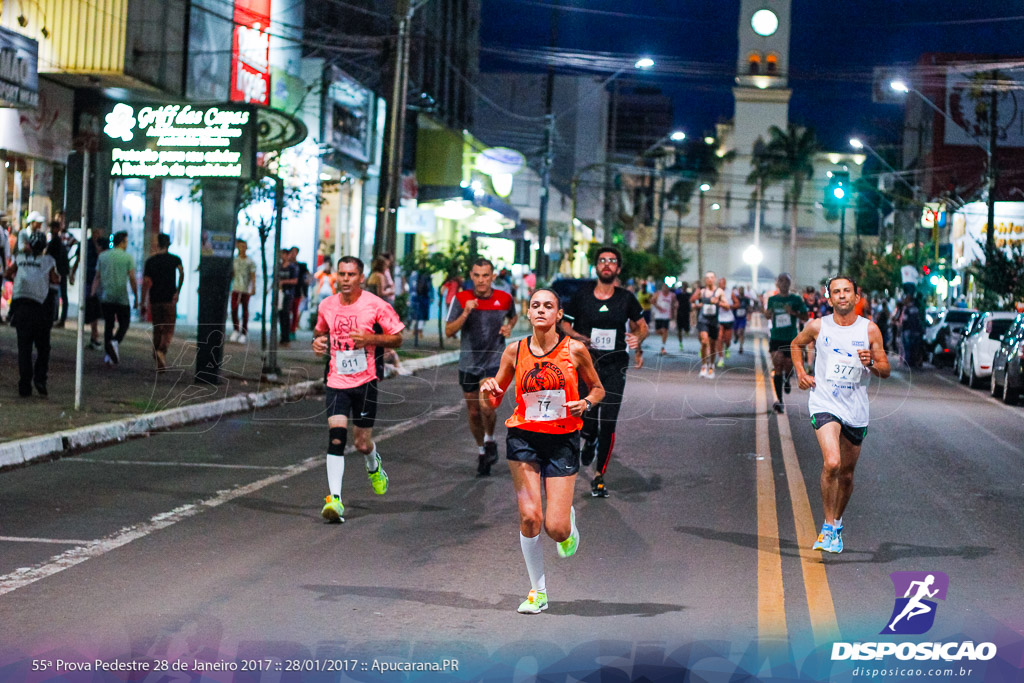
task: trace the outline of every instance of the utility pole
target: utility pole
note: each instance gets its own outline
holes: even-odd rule
[[[840,206],[840,235],[838,272],[843,273],[845,250],[845,233],[846,211],[846,205],[845,202]]]
[[[990,263],[990,260],[995,248],[995,203],[997,172],[995,164],[995,157],[998,135],[998,91],[995,87],[995,73],[993,73],[993,83],[990,95],[989,130],[989,138],[987,150],[987,184],[988,188],[987,209],[987,228],[985,247],[986,265]]]
[[[394,253],[397,245],[396,219],[401,189],[401,173],[404,139],[411,40],[409,34],[414,13],[425,0],[420,0],[414,4],[411,0],[398,0],[396,11],[398,26],[391,94],[387,108],[384,148],[381,162],[383,185],[378,195],[378,209],[373,254],[377,255],[389,251]]]
[[[701,278],[703,278],[705,272],[704,259],[704,238],[705,216],[705,191],[698,188],[699,194],[698,234],[698,270]]]
[[[554,158],[554,146],[555,118],[553,114],[554,74],[553,67],[549,66],[547,72],[544,102],[545,112],[544,151],[542,160],[540,201],[538,227],[538,245],[536,269],[536,274],[539,279],[546,279],[548,268],[548,257],[546,252],[547,224],[550,193],[551,171]],[[551,39],[551,47],[556,47],[557,41],[558,11],[557,9],[552,11]]]

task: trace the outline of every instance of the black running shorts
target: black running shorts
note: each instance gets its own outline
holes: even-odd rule
[[[769,339],[769,353],[772,354],[778,351],[780,351],[788,356],[790,353],[790,347],[793,340],[785,340]]]
[[[534,463],[539,466],[541,477],[563,477],[577,474],[580,467],[580,452],[579,431],[568,434],[550,434],[534,432],[519,428],[509,428],[507,432],[506,445],[506,458],[511,461]]]
[[[833,414],[824,412],[821,412],[811,415],[811,424],[816,430],[829,423],[835,422],[841,425],[841,436],[845,438],[854,446],[860,446],[867,434],[867,426],[861,427],[851,427],[846,424],[839,418]]]
[[[698,319],[697,326],[698,335],[700,333],[706,332],[710,340],[717,340],[719,333],[719,324],[708,322]]]
[[[375,422],[378,400],[378,392],[377,381],[375,380],[358,387],[343,389],[326,388],[326,405],[328,417],[339,415],[350,416],[352,425],[361,428],[372,428]]]
[[[482,374],[477,374],[460,370],[458,372],[458,381],[464,393],[472,393],[479,392],[481,381],[487,378],[496,376],[499,368],[494,366],[494,368],[485,370]]]
[[[670,326],[670,319],[654,319],[655,330],[658,331],[663,330],[668,330]]]

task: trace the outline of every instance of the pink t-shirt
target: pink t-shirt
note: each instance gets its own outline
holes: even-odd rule
[[[378,378],[378,366],[377,347],[371,345],[357,350],[350,336],[350,331],[357,330],[380,334],[398,334],[405,327],[392,307],[386,301],[364,290],[358,299],[350,305],[343,305],[340,292],[322,300],[318,308],[317,330],[328,330],[330,338],[330,365],[326,386],[336,389],[346,389],[361,386]]]

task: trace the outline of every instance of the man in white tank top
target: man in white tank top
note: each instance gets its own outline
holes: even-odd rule
[[[810,390],[808,409],[823,456],[823,466],[820,481],[825,520],[813,549],[836,553],[842,552],[842,515],[852,493],[854,472],[869,421],[867,386],[871,374],[883,379],[889,376],[890,368],[880,331],[875,323],[856,314],[855,307],[858,299],[856,282],[841,274],[828,281],[829,302],[834,310],[833,314],[811,320],[792,342],[790,350],[801,390]],[[803,348],[812,344],[816,352],[813,376],[805,372],[802,361]]]

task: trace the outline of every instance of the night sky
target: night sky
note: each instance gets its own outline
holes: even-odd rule
[[[871,103],[873,67],[911,65],[926,52],[947,52],[1024,55],[1024,4],[1007,0],[856,0],[849,2],[794,0],[792,12],[790,121],[814,127],[826,148],[846,150],[850,134],[864,135],[877,146],[899,142],[903,106]],[[692,135],[712,132],[716,121],[732,118],[732,88],[736,57],[739,2],[702,0],[483,0],[481,70],[538,70],[544,66],[503,59],[494,53],[496,48],[517,47],[547,48],[550,40],[552,7],[560,6],[557,47],[563,51],[661,56],[669,74],[656,69],[642,76],[674,98],[676,125]]]

